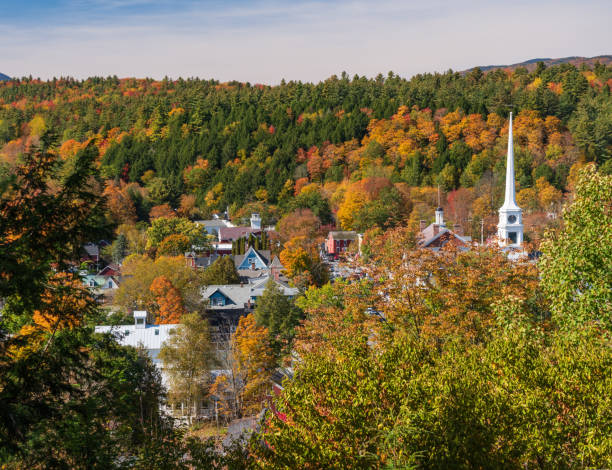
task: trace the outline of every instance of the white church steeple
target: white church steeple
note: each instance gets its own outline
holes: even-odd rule
[[[514,169],[513,137],[512,128],[512,113],[510,113],[508,143],[506,171],[505,190],[505,197],[503,205],[499,210],[498,235],[500,246],[521,247],[523,242],[522,210],[516,204],[515,190]]]

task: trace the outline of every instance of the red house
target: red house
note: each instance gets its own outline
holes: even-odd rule
[[[351,243],[357,240],[357,233],[354,231],[330,231],[327,239],[325,244],[327,253],[334,256],[345,252]]]

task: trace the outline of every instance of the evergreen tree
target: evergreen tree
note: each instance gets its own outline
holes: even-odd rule
[[[214,261],[203,273],[203,282],[208,285],[214,285],[237,284],[241,282],[234,262],[230,256],[222,256]]]
[[[256,307],[254,312],[255,318],[258,324],[267,328],[269,335],[271,345],[277,354],[286,353],[290,351],[292,341],[295,334],[295,329],[302,317],[302,311],[294,303],[291,299],[284,295],[274,280],[270,279],[267,284],[263,294],[257,301]]]
[[[112,258],[114,263],[120,264],[124,257],[127,255],[128,247],[127,239],[124,234],[119,234],[117,238],[112,245]]]

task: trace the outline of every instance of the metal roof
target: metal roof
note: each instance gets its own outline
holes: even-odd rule
[[[159,350],[167,339],[170,337],[171,332],[179,327],[179,324],[170,324],[138,326],[134,324],[128,325],[102,326],[95,326],[95,333],[112,333],[120,344],[128,346],[138,347],[142,346],[145,350]]]

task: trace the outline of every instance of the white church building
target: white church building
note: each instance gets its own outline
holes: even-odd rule
[[[499,210],[499,218],[497,235],[499,244],[503,247],[521,249],[523,244],[523,234],[522,209],[517,205],[516,201],[514,171],[513,133],[512,130],[512,113],[510,113],[507,158],[505,186],[505,197],[503,205]]]

